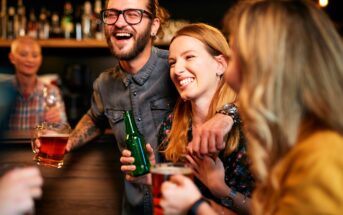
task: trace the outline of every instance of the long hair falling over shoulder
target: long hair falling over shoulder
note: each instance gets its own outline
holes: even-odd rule
[[[165,155],[166,159],[175,162],[180,160],[185,153],[188,142],[187,134],[189,125],[189,120],[192,114],[191,109],[191,105],[189,101],[183,101],[180,97],[174,109],[173,122],[171,130],[167,138],[168,145],[163,152]],[[172,40],[179,36],[189,36],[200,40],[205,46],[208,52],[213,56],[223,55],[227,60],[230,52],[228,44],[225,38],[219,30],[211,26],[200,23],[188,25],[177,31]],[[231,88],[230,89],[221,77],[221,79],[218,88],[212,99],[207,118],[208,119],[215,115],[215,111],[226,103],[232,103],[236,100],[236,95]],[[237,147],[239,139],[239,128],[234,127],[229,136],[226,151],[226,155],[232,151]]]
[[[253,168],[259,182],[254,195],[253,207],[257,214],[269,214],[263,212],[264,199],[268,198],[268,192],[272,189],[277,190],[279,186],[273,177],[272,170],[303,134],[299,132],[304,121],[314,121],[312,130],[317,128],[313,126],[323,127],[343,134],[343,101],[341,97],[343,93],[343,50],[342,41],[328,17],[311,2],[303,0],[280,0],[278,1],[260,1],[250,2],[241,8],[241,15],[236,15],[236,23],[229,25],[238,53],[241,62],[242,82],[239,99],[242,116],[245,123],[246,133],[249,145],[249,152],[252,159]]]

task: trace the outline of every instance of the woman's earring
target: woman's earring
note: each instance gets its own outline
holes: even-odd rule
[[[216,73],[216,77],[222,78],[224,73]]]
[[[151,33],[151,37],[155,37],[157,35],[155,33]]]

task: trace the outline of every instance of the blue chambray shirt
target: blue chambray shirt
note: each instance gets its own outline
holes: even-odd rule
[[[163,120],[173,109],[178,94],[169,76],[168,51],[153,47],[151,55],[148,61],[144,66],[137,74],[133,75],[127,73],[120,68],[119,64],[114,67],[103,72],[93,84],[93,91],[91,107],[88,113],[98,127],[102,127],[105,123],[103,122],[108,120],[113,132],[120,151],[126,148],[125,139],[125,126],[123,120],[123,110],[132,110],[138,129],[144,135],[146,142],[151,144],[157,153],[157,135],[159,127]],[[125,181],[125,193],[123,197],[123,203],[122,214],[152,214],[152,200],[149,186],[135,184]]]

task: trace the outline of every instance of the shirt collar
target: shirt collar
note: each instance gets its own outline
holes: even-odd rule
[[[122,73],[126,74],[122,77],[123,82],[126,87],[133,81],[139,85],[142,86],[149,78],[151,74],[156,66],[157,61],[158,57],[156,52],[157,52],[156,48],[154,47],[153,46],[150,57],[147,63],[134,75],[128,74],[130,73],[123,72],[118,63],[118,67],[119,69]]]
[[[28,99],[29,99],[35,95],[40,94],[44,93],[43,92],[44,85],[42,81],[40,81],[37,77],[36,80],[35,87],[33,93],[29,95]],[[24,97],[24,96],[20,90],[19,83],[15,77],[13,79],[13,85],[17,90],[18,94],[22,97]]]

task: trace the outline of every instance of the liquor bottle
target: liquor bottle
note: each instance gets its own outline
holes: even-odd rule
[[[83,38],[91,38],[92,36],[92,30],[91,26],[92,16],[92,6],[90,1],[85,1],[84,6],[84,11],[82,17],[82,28]]]
[[[7,6],[7,0],[2,0],[1,3],[1,39],[7,39],[7,10],[6,12]]]
[[[64,12],[61,23],[62,24],[62,28],[64,33],[64,37],[65,39],[69,39],[71,38],[71,34],[72,34],[74,30],[73,15],[72,17],[73,11],[73,7],[71,3],[72,2],[66,1],[64,5]]]
[[[23,0],[18,0],[17,10],[17,14],[16,18],[15,27],[16,36],[25,36],[26,34],[26,21],[27,23],[26,16],[25,12],[26,14],[25,6],[23,4]]]
[[[15,32],[15,8],[11,6],[11,7],[8,8],[8,12],[7,27],[7,39],[14,39],[16,37]]]
[[[41,8],[41,11],[39,16],[38,31],[39,39],[48,39],[49,37],[50,29],[50,25],[47,18],[47,12],[45,8]]]
[[[75,39],[78,40],[82,40],[83,36],[82,31],[82,7],[81,5],[77,5],[74,15],[75,31]]]
[[[28,36],[35,38],[38,38],[38,24],[35,13],[34,9],[31,9],[30,11],[28,24],[27,31]]]
[[[136,166],[136,170],[131,174],[134,176],[144,175],[150,171],[150,163],[146,150],[145,141],[143,135],[140,134],[138,130],[135,122],[133,116],[132,111],[125,111],[124,114],[124,121],[126,129],[126,143],[127,147],[131,152],[132,157],[134,157],[134,165]]]
[[[50,34],[50,38],[60,38],[64,37],[62,35],[62,31],[60,25],[60,21],[59,14],[57,12],[53,12],[51,18],[51,25]]]
[[[95,0],[94,12],[93,17],[93,27],[94,36],[96,40],[102,40],[104,39],[103,24],[100,18],[100,13],[102,8],[102,4],[101,0]]]

